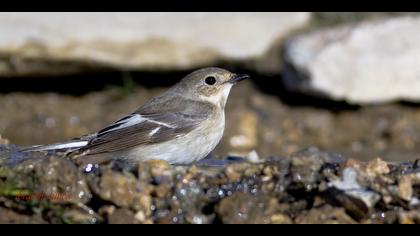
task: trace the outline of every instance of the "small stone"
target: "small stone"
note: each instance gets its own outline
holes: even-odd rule
[[[151,211],[152,199],[150,195],[141,193],[137,193],[135,197],[132,205],[133,209],[141,211],[148,217],[151,216],[152,212]]]
[[[330,197],[337,201],[357,218],[361,219],[365,217],[374,206],[380,199],[380,195],[373,191],[367,189],[361,186],[357,181],[358,172],[354,168],[349,167],[344,169],[342,175],[342,180],[334,180],[328,183],[329,186],[334,188],[330,189]],[[334,190],[334,189],[335,187],[338,191]]]
[[[416,197],[415,197],[409,200],[411,201],[409,203],[410,207],[414,208],[420,205],[420,199]]]
[[[171,175],[170,171],[170,167],[169,163],[163,160],[149,160],[143,163],[146,163],[144,164],[149,166],[152,177],[167,176]]]
[[[382,198],[385,203],[387,204],[391,203],[392,199],[393,200],[392,196],[388,195],[384,195]]]
[[[266,224],[271,223],[272,218],[279,220],[283,220],[287,221],[287,217],[285,215],[284,217],[278,216],[280,207],[276,198],[271,198],[267,196],[252,196],[251,194],[239,192],[234,192],[231,196],[224,198],[221,202],[216,205],[215,210],[219,217],[223,223],[232,224],[239,224],[243,223],[247,224]]]
[[[107,170],[109,171],[104,172],[102,176],[100,184],[99,183],[100,190],[99,194],[102,199],[110,201],[121,207],[129,207],[133,205],[133,203],[137,204],[138,200],[137,201],[139,193],[137,192],[136,179],[132,174],[128,173],[123,174],[116,172]]]
[[[234,165],[230,165],[226,168],[225,173],[226,175],[230,181],[235,182],[239,181],[242,176],[242,174],[235,169]]]
[[[112,214],[108,216],[108,223],[111,224],[134,224],[139,223],[135,217],[134,213],[127,209],[123,208],[119,209],[116,209]]]
[[[398,214],[399,223],[402,224],[420,224],[420,211],[409,211],[407,212],[403,211]]]
[[[252,150],[246,157],[247,160],[252,163],[261,163],[262,161],[259,156],[257,152],[255,151],[257,150]]]
[[[413,195],[413,191],[411,177],[407,175],[403,175],[405,176],[401,176],[398,181],[398,196],[402,199],[409,202]]]
[[[353,224],[357,223],[347,214],[343,208],[333,207],[330,205],[326,205],[319,208],[314,208],[310,210],[306,213],[304,213],[296,217],[295,223],[300,224],[335,224],[339,223],[344,224]]]
[[[206,215],[199,214],[195,214],[197,215],[187,216],[187,222],[193,224],[206,224],[210,223],[208,217],[204,216]]]
[[[352,158],[347,159],[343,164],[342,167],[343,169],[348,168],[353,168],[357,170],[361,170],[362,168],[363,166],[364,168],[364,163],[363,163],[359,160]]]
[[[233,148],[242,149],[249,149],[254,148],[256,147],[258,142],[257,138],[258,126],[258,118],[256,114],[254,112],[246,111],[241,117],[240,121],[237,125],[237,130],[238,134],[235,135],[230,138],[230,144]]]
[[[289,224],[293,223],[290,217],[284,214],[275,214],[271,216],[271,222],[269,223],[276,224]]]
[[[135,214],[134,218],[135,217],[138,221],[143,222],[146,220],[146,217],[143,211],[139,211]]]
[[[264,176],[270,177],[270,180],[273,176],[273,175],[277,173],[278,171],[277,167],[273,165],[274,166],[269,165],[267,167],[266,165],[263,169],[263,172]]]
[[[98,221],[99,219],[94,216],[94,215],[84,211],[77,209],[70,209],[72,210],[68,210],[63,213],[62,218],[65,223],[78,224],[93,224],[98,223]]]
[[[9,140],[8,140],[4,138],[0,135],[0,144],[1,144],[5,145],[10,144]]]
[[[391,171],[390,170],[387,163],[379,158],[375,158],[377,159],[372,160],[367,163],[366,170],[367,175],[374,177],[378,175],[382,175],[387,174]]]
[[[151,219],[147,218],[145,213],[143,211],[139,211],[134,215],[136,216],[134,216],[137,221],[142,224],[151,224],[154,222]]]

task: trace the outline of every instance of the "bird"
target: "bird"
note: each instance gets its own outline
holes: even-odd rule
[[[232,87],[240,81],[250,77],[245,74],[237,74],[218,67],[208,67],[196,70],[187,75],[166,91],[148,101],[142,106],[130,114],[105,127],[97,132],[79,137],[66,142],[47,145],[35,145],[21,149],[25,152],[65,152],[71,156],[87,158],[91,156],[102,157],[106,159],[121,159],[136,163],[152,160],[163,160],[171,164],[190,164],[198,161],[208,156],[211,151],[216,147],[222,138],[225,127],[225,106]]]

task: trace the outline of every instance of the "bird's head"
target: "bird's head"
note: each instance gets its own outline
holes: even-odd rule
[[[244,74],[236,74],[228,71],[224,69],[214,67],[210,67],[197,70],[191,73],[182,79],[177,85],[182,92],[184,96],[191,96],[192,99],[196,99],[209,102],[224,108],[230,91],[233,85],[237,83],[242,80],[249,78],[249,76]]]

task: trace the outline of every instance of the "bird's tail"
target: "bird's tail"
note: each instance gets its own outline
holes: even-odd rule
[[[69,152],[78,150],[88,144],[88,141],[84,140],[71,140],[71,141],[53,144],[47,145],[37,145],[26,147],[24,147],[20,150],[23,152],[27,152],[48,151],[56,151]]]

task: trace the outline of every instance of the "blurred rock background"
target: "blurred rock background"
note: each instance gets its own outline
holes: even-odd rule
[[[414,13],[280,13],[0,13],[0,141],[21,145],[57,142],[93,132],[131,112],[147,100],[163,91],[194,69],[206,66],[220,66],[233,71],[249,73],[253,80],[241,83],[233,89],[226,109],[227,124],[225,136],[213,155],[219,157],[229,155],[288,156],[292,153],[310,146],[316,146],[354,158],[367,160],[379,157],[389,160],[413,160],[419,157],[420,149],[420,52],[420,14]]]

